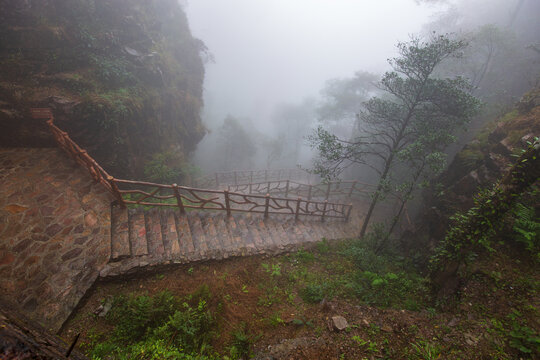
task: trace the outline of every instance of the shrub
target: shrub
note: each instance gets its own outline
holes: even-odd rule
[[[301,290],[300,295],[302,299],[306,302],[311,303],[320,303],[325,297],[326,292],[328,287],[324,284],[308,284],[305,288]]]
[[[166,290],[152,297],[147,295],[133,295],[116,297],[113,302],[113,306],[106,319],[115,326],[109,337],[104,342],[99,342],[99,337],[93,337],[92,349],[90,353],[92,359],[191,359],[209,360],[215,358],[209,344],[214,335],[214,328],[216,324],[215,316],[209,311],[206,300],[197,295],[197,302],[193,307],[187,302],[195,297],[188,297],[187,301],[183,301]]]
[[[513,225],[513,229],[515,233],[515,239],[524,245],[526,249],[534,254],[539,261],[540,259],[540,223],[534,207],[526,205],[522,203],[517,203],[512,210],[512,214],[515,219]]]

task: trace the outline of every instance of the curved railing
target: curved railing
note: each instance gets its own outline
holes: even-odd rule
[[[306,184],[291,180],[279,180],[275,181],[271,181],[255,183],[237,184],[228,185],[227,189],[231,191],[249,194],[281,194],[286,197],[293,196],[297,196],[310,200],[314,198],[328,200],[331,198],[369,198],[370,194],[376,189],[376,186],[356,181],[337,181],[325,182],[317,184]]]
[[[297,198],[297,199],[274,197],[268,193],[264,195],[248,194],[226,190],[213,190],[182,186],[175,184],[168,185],[139,181],[117,179],[108,174],[86,151],[78,146],[68,135],[54,124],[51,110],[46,108],[31,109],[32,117],[39,119],[47,119],[46,122],[56,141],[74,160],[87,169],[95,181],[101,183],[116,199],[121,206],[132,205],[178,207],[183,214],[187,209],[214,210],[226,211],[229,216],[233,212],[240,212],[261,213],[266,217],[270,214],[283,214],[294,215],[296,219],[300,216],[311,216],[320,217],[323,222],[325,218],[340,218],[348,221],[352,209],[352,205],[307,199]],[[230,172],[237,181],[245,177],[248,172],[251,179],[261,176],[257,171],[248,171],[243,174],[236,172]],[[121,185],[126,185],[130,189],[120,189]],[[263,176],[269,176],[267,170]],[[290,185],[290,180],[286,183]]]
[[[218,188],[230,185],[262,183],[262,182],[288,180],[292,180],[303,181],[309,183],[318,180],[318,177],[301,169],[282,168],[282,169],[245,170],[240,170],[216,172],[212,174],[201,177],[192,181],[193,186],[207,188]]]
[[[307,216],[320,217],[323,222],[325,218],[340,218],[345,220],[349,219],[352,208],[352,204],[333,203],[326,201],[313,201],[300,198],[294,199],[270,196],[269,194],[263,195],[253,195],[225,190],[213,190],[188,187],[175,184],[167,185],[148,182],[114,179],[114,183],[128,185],[131,189],[119,190],[125,204],[134,205],[168,207],[178,207],[182,214],[190,209],[226,211],[229,216],[233,212],[240,212],[261,213],[266,217],[270,214],[283,214],[294,215],[296,219],[300,216]]]

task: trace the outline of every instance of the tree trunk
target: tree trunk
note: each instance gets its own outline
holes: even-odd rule
[[[382,175],[380,179],[376,190],[365,218],[360,231],[359,238],[364,238],[369,222],[379,198],[383,183],[386,179],[388,175],[393,158],[393,153],[391,153],[389,157],[385,163],[385,168]]]
[[[416,173],[410,186],[404,198],[402,199],[399,211],[393,219],[390,227],[385,237],[377,247],[375,253],[377,254],[383,249],[391,235],[393,230],[397,224],[400,218],[408,198],[414,189],[414,187],[417,183],[418,179],[422,173],[426,163],[423,163]]]

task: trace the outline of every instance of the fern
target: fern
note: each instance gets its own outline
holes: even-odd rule
[[[536,213],[536,209],[531,206],[527,206],[522,203],[517,203],[514,207],[512,213],[515,219],[514,221],[513,228],[517,240],[525,245],[526,249],[536,254],[540,260],[540,220]]]

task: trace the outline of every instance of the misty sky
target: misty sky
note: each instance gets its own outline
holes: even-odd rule
[[[399,41],[406,41],[410,34],[418,33],[424,24],[443,8],[430,5],[420,5],[412,0],[228,0],[188,0],[185,7],[193,34],[204,41],[215,58],[215,63],[207,65],[205,84],[205,119],[209,122],[220,122],[227,114],[254,119],[263,128],[276,104],[286,102],[299,102],[304,96],[317,95],[327,78],[348,77],[358,70],[365,70],[380,73],[387,69],[387,58],[395,55],[395,44]]]

